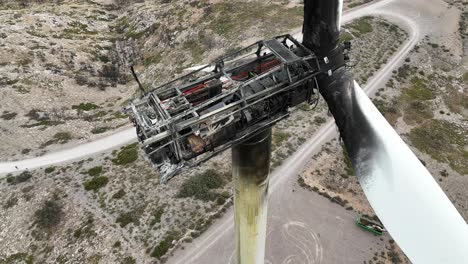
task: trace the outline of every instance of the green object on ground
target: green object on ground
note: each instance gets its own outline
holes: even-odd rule
[[[384,227],[379,224],[378,224],[360,216],[359,216],[357,220],[356,219],[356,224],[363,229],[372,233],[376,235],[382,236],[385,231]]]

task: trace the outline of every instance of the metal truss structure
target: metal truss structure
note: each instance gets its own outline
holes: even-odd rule
[[[331,65],[336,65],[341,57],[331,58],[319,58],[290,35],[284,35],[261,41],[215,61],[204,67],[158,87],[133,100],[128,107],[140,141],[148,158],[159,170],[162,182],[167,181],[183,168],[196,165],[235,144],[287,117],[289,108],[304,102],[311,102],[318,89],[316,75],[331,71]]]

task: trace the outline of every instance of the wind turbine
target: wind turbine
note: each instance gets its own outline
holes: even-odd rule
[[[427,170],[383,117],[347,71],[345,65],[345,50],[350,47],[339,44],[339,38],[343,0],[304,0],[304,23],[302,44],[289,34],[258,42],[238,52],[229,55],[171,82],[153,88],[131,102],[129,106],[138,135],[148,158],[160,172],[162,182],[167,181],[183,168],[194,166],[233,146],[233,171],[235,186],[235,201],[238,244],[238,263],[263,263],[265,242],[266,213],[271,135],[271,126],[288,116],[287,109],[305,101],[311,102],[317,90],[326,101],[334,117],[360,183],[372,207],[388,231],[413,263],[468,263],[468,226]]]

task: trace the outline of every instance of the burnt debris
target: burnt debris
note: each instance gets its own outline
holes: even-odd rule
[[[139,98],[134,99],[128,107],[140,141],[148,158],[160,171],[162,181],[166,181],[184,167],[194,166],[220,152],[287,117],[289,108],[304,102],[312,102],[318,88],[316,79],[319,74],[327,73],[339,63],[345,63],[338,56],[327,58],[320,58],[290,35],[284,35],[271,39],[260,41],[235,53],[222,58],[202,68],[170,82],[152,89]]]

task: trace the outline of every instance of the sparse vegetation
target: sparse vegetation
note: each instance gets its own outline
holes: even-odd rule
[[[1,263],[4,264],[22,263],[29,264],[33,264],[34,262],[34,258],[33,256],[26,253],[15,253],[4,258],[0,258]]]
[[[109,181],[109,178],[105,176],[100,176],[98,177],[94,177],[93,179],[86,181],[83,183],[85,190],[89,191],[91,190],[95,192],[99,190],[101,188],[105,187]]]
[[[43,206],[38,210],[34,213],[35,218],[35,222],[40,228],[49,229],[50,229],[56,226],[60,223],[62,219],[64,214],[62,210],[62,206],[56,201],[56,196],[53,200],[49,200],[44,202]]]
[[[314,118],[314,123],[318,125],[322,125],[322,124],[326,123],[326,118],[318,116],[317,116],[315,117]]]
[[[89,103],[89,102],[87,103],[81,103],[78,105],[72,105],[72,109],[75,109],[81,111],[89,111],[94,110],[99,108],[99,106],[93,103]]]
[[[373,27],[370,22],[373,19],[370,17],[364,17],[355,21],[350,24],[350,27],[354,35],[358,38],[365,34],[373,32]]]
[[[217,193],[211,190],[219,188],[224,185],[224,180],[220,174],[216,170],[210,169],[202,173],[191,177],[182,184],[178,192],[177,197],[185,198],[186,197],[192,197],[196,199],[207,201],[209,200],[213,201],[220,195]]]
[[[55,126],[60,125],[65,123],[62,121],[43,120],[41,120],[41,121],[35,123],[29,124],[25,124],[20,126],[23,128],[28,128],[39,127],[41,126],[45,128],[46,127]]]
[[[273,143],[275,146],[279,146],[280,145],[285,141],[289,139],[291,135],[289,133],[280,131],[279,130],[275,130],[273,134]]]
[[[75,230],[74,234],[73,232],[73,237],[77,239],[82,238],[87,238],[91,237],[96,236],[96,232],[93,230],[94,224],[94,220],[93,218],[89,218],[82,226]]]
[[[129,257],[125,257],[122,261],[121,264],[135,264],[137,263],[135,258],[134,258],[130,256],[127,256]]]
[[[468,164],[468,152],[465,148],[468,142],[468,140],[464,134],[463,129],[454,124],[447,121],[437,120],[429,120],[421,126],[413,129],[410,131],[409,138],[414,146],[423,152],[428,154],[437,161],[448,163],[456,171],[463,175],[468,173],[468,167],[465,165]]]
[[[100,134],[104,133],[112,128],[109,127],[98,127],[93,129],[92,128],[91,133],[96,134]]]
[[[16,176],[7,176],[6,180],[8,184],[14,185],[22,183],[28,181],[32,176],[31,172],[27,171],[25,171],[20,174]]]
[[[133,162],[137,160],[138,158],[138,154],[137,149],[138,143],[135,143],[124,147],[117,153],[116,158],[112,159],[112,162],[117,165],[125,165]]]
[[[151,256],[156,258],[159,259],[167,253],[168,251],[172,246],[172,241],[177,240],[177,236],[176,235],[172,233],[168,233],[162,240],[153,250],[153,253],[152,251]]]
[[[467,72],[463,74],[462,79],[465,84],[468,85],[468,72]]]
[[[164,213],[164,207],[158,207],[155,212],[154,212],[152,216],[153,218],[150,223],[150,226],[152,226],[156,224],[161,222],[161,218]]]
[[[15,195],[11,195],[6,201],[3,207],[4,209],[8,209],[13,207],[18,203],[18,199]]]
[[[134,210],[123,213],[122,213],[117,217],[116,222],[120,224],[121,227],[125,227],[129,224],[132,223],[135,225],[139,225],[139,220],[144,209],[145,208],[141,207]]]
[[[157,53],[144,59],[144,66],[148,67],[150,65],[154,64],[158,64],[162,59],[162,55],[161,53]]]
[[[379,99],[373,99],[373,103],[382,114],[392,126],[396,126],[395,125],[398,119],[401,115],[400,111],[398,107],[398,100],[395,100],[389,103],[383,100]]]
[[[416,101],[414,100],[420,101],[431,100],[435,98],[434,94],[431,89],[428,88],[426,80],[418,78],[419,77],[415,77],[411,79],[411,86],[407,89],[404,90],[403,95],[403,99],[405,99],[409,101]]]
[[[48,167],[44,169],[44,172],[47,174],[49,174],[55,171],[56,168],[54,167]]]
[[[419,124],[424,122],[424,121],[432,119],[434,116],[433,111],[431,108],[431,104],[430,104],[416,100],[414,101],[409,102],[405,108],[404,119],[408,124]]]
[[[88,29],[88,25],[82,23],[78,21],[73,21],[68,24],[69,27],[63,30],[64,35],[63,33],[62,37],[70,39],[73,39],[77,35],[79,36],[84,34],[89,35],[95,35],[98,33],[95,31],[91,31]]]
[[[452,85],[447,85],[446,88],[447,92],[444,96],[443,98],[445,103],[451,112],[457,113],[459,114],[463,114],[463,109],[467,109],[468,107],[468,94],[464,93],[462,93],[454,88]]]
[[[103,167],[101,166],[97,166],[92,168],[91,168],[87,171],[88,175],[89,175],[93,177],[101,175],[101,174],[103,171]]]
[[[345,166],[345,170],[348,176],[352,176],[355,175],[353,165],[348,153],[348,152],[345,146],[343,144],[342,147],[342,151],[344,159]]]
[[[263,25],[267,28],[261,28],[257,29],[267,32],[271,32],[269,34],[275,35],[285,29],[297,27],[301,25],[302,21],[302,8],[299,7],[285,8],[273,3],[266,5],[259,2],[252,2],[230,1],[217,3],[210,6],[209,12],[206,16],[207,21],[210,21],[209,28],[210,29],[217,34],[224,37],[231,37],[235,34],[242,34],[246,29],[256,24],[256,22],[263,20],[268,20],[270,23]]]
[[[46,142],[41,145],[41,148],[43,148],[53,144],[64,144],[73,138],[69,132],[57,132],[53,137],[53,139]]]
[[[120,189],[120,190],[113,194],[112,197],[114,199],[120,199],[125,196],[126,192],[122,189]]]
[[[5,120],[10,120],[14,119],[17,115],[17,113],[13,112],[4,111],[0,117],[1,118]]]
[[[347,32],[343,32],[342,34],[341,32],[340,38],[340,42],[345,42],[353,40],[354,38],[351,34]]]

